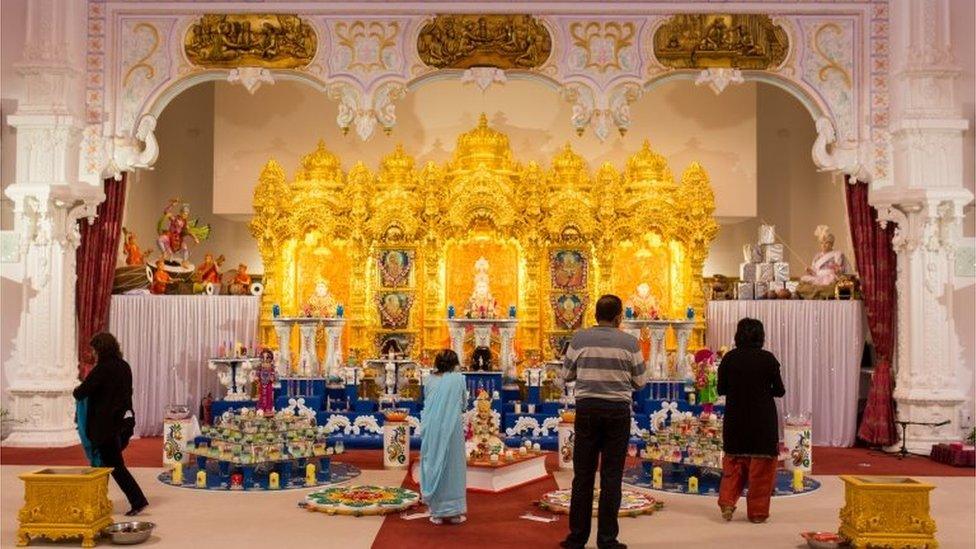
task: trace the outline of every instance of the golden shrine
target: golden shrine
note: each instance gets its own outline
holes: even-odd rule
[[[930,516],[929,494],[935,486],[905,477],[860,476],[840,475],[845,485],[845,505],[840,511],[840,535],[849,540],[852,547],[858,548],[877,547],[888,547],[934,549],[939,546],[935,537],[936,523]]]
[[[377,174],[360,162],[345,173],[338,158],[322,144],[304,158],[292,181],[288,181],[279,163],[271,159],[264,168],[254,193],[255,216],[249,225],[263,259],[265,272],[260,329],[262,342],[273,341],[272,308],[276,303],[284,316],[296,315],[318,280],[327,280],[335,299],[343,305],[348,323],[344,344],[353,353],[373,357],[391,337],[413,357],[448,346],[446,324],[449,304],[460,310],[472,291],[474,264],[482,256],[490,262],[492,290],[503,315],[512,305],[517,309],[519,351],[537,359],[548,358],[573,331],[592,322],[594,304],[599,294],[611,292],[626,298],[642,283],[648,283],[664,318],[684,318],[687,306],[694,308],[698,322],[693,342],[702,343],[704,300],[700,273],[718,226],[713,218],[714,198],[705,169],[692,162],[677,185],[666,160],[646,143],[629,159],[622,173],[607,162],[593,175],[584,160],[568,145],[553,158],[548,170],[533,162],[523,165],[514,159],[507,136],[489,127],[484,114],[476,128],[459,136],[452,160],[445,165],[427,164],[420,169],[400,145],[384,158]]]

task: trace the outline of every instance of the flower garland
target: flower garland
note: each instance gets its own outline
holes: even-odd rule
[[[404,328],[408,326],[410,313],[413,302],[413,296],[406,293],[400,292],[382,292],[375,295],[375,302],[381,318],[381,324],[383,328],[390,329]],[[400,301],[400,307],[399,312],[391,312],[383,305],[389,295],[397,295]]]
[[[412,270],[415,255],[413,250],[386,250],[377,255],[377,264],[380,275],[382,287],[400,287],[405,286]],[[406,260],[399,273],[392,273],[385,259],[389,257],[391,253],[405,254]]]

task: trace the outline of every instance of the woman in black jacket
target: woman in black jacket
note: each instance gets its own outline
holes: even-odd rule
[[[738,500],[748,480],[747,514],[750,521],[756,523],[764,522],[768,518],[770,501],[775,481],[779,445],[778,416],[774,398],[784,396],[785,390],[780,373],[780,365],[774,355],[762,349],[764,342],[763,324],[757,319],[744,318],[739,321],[735,338],[735,347],[722,358],[718,373],[718,394],[726,396],[726,402],[723,429],[723,474],[718,501],[724,520],[731,520]]]
[[[113,468],[112,476],[126,496],[131,506],[126,516],[135,516],[148,506],[148,501],[139,486],[126,467],[121,453],[128,441],[134,421],[132,409],[132,376],[130,366],[123,360],[117,340],[111,333],[100,333],[93,336],[90,344],[97,357],[96,365],[73,393],[76,400],[88,399],[86,434],[99,455],[104,466]]]

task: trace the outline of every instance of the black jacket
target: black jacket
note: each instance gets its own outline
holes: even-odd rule
[[[726,395],[726,403],[723,430],[723,449],[726,454],[774,457],[778,455],[778,416],[774,398],[784,396],[785,390],[780,373],[780,365],[772,353],[759,348],[735,348],[725,355],[720,364],[718,374],[718,395]]]
[[[132,376],[130,366],[120,358],[107,358],[98,362],[85,379],[73,392],[75,399],[80,400],[88,397],[86,434],[93,444],[100,445],[122,434],[124,413],[132,409]]]

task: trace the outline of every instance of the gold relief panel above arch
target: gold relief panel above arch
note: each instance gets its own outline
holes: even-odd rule
[[[437,68],[466,69],[474,67],[493,67],[501,69],[529,69],[541,67],[551,55],[553,43],[549,31],[541,22],[531,15],[517,14],[446,14],[437,16],[421,28],[417,41],[417,53],[424,64]]]
[[[212,68],[259,67],[273,69],[293,69],[308,66],[315,57],[318,45],[318,37],[310,24],[294,14],[206,14],[188,27],[184,37],[183,50],[190,63],[198,67]]]

